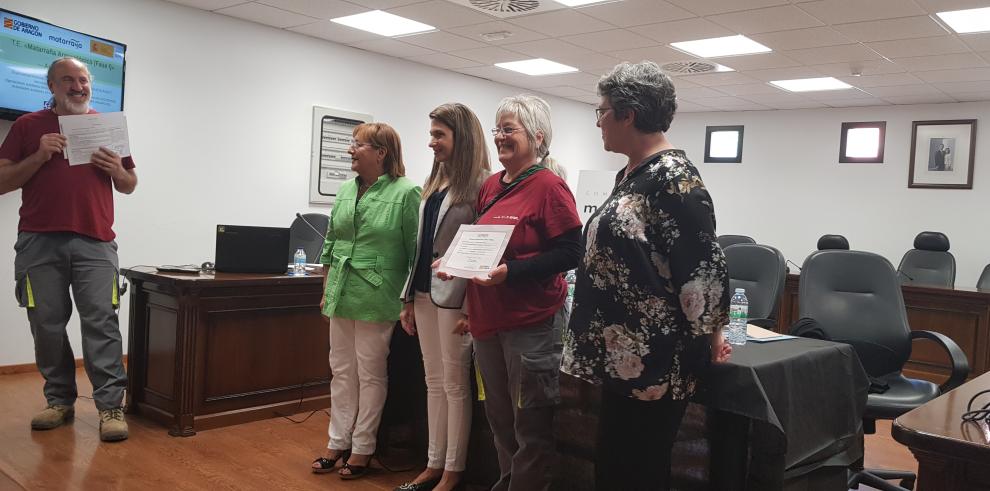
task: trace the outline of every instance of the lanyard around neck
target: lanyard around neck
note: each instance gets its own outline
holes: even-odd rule
[[[542,164],[537,164],[532,166],[518,176],[485,205],[482,209],[473,223],[477,223],[480,219],[493,205],[507,194],[520,183],[531,175],[546,168]]]

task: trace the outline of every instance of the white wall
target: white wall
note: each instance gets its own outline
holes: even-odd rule
[[[727,113],[689,113],[676,116],[669,135],[674,144],[684,148],[697,164],[715,202],[719,234],[743,234],[780,249],[787,258],[799,264],[816,248],[817,239],[826,232],[845,235],[853,249],[875,252],[888,258],[896,267],[918,233],[925,230],[944,232],[950,239],[951,251],[957,260],[956,286],[973,288],[983,267],[990,261],[990,229],[986,215],[990,212],[990,165],[987,160],[990,137],[990,102],[928,105]],[[978,119],[973,190],[911,189],[907,188],[912,120]],[[838,153],[841,122],[886,121],[885,163],[881,164],[838,164]],[[703,164],[705,125],[745,125],[743,164]]]
[[[133,196],[116,195],[116,220],[121,266],[197,263],[213,258],[216,223],[288,226],[296,212],[328,212],[328,208],[308,205],[311,108],[316,105],[372,114],[377,120],[391,123],[403,137],[408,176],[419,183],[426,179],[433,158],[427,147],[430,110],[444,102],[459,101],[474,109],[486,127],[493,126],[498,100],[522,90],[174,4],[152,0],[89,0],[82,2],[39,2],[35,0],[4,0],[4,7],[67,27],[128,44],[125,105],[140,184]],[[0,318],[0,366],[33,362],[33,347],[26,318],[13,299],[13,252],[20,199],[18,191],[0,198],[0,244],[6,244],[8,253],[0,257],[0,286]],[[595,169],[618,160],[603,153],[591,106],[548,96],[554,112],[553,155],[571,168],[571,185],[576,185],[577,169]],[[68,331],[79,357],[78,326],[74,319]],[[120,315],[126,341],[128,311],[126,304]],[[6,136],[11,123],[0,121],[0,139]]]

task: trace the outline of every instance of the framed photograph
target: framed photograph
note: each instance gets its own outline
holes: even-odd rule
[[[909,188],[972,189],[975,157],[976,119],[963,120],[914,121],[912,128],[912,140],[909,175]]]

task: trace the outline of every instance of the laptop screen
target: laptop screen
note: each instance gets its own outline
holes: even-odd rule
[[[217,272],[258,273],[283,274],[287,272],[286,252],[289,247],[290,228],[231,225],[217,225],[216,242],[216,257],[215,266]]]

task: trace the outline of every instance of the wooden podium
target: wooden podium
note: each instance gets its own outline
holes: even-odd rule
[[[197,431],[329,406],[329,324],[318,310],[324,281],[321,274],[300,276],[218,273],[214,275],[198,275],[158,273],[152,268],[132,268],[121,271],[131,284],[126,403],[129,411],[166,424],[172,436],[193,436]]]

